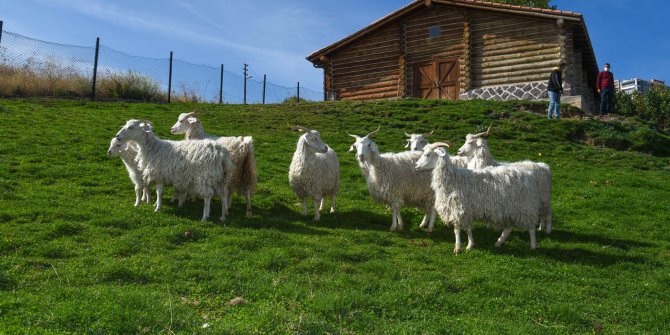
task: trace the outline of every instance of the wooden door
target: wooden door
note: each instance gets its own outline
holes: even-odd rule
[[[425,99],[434,99],[459,100],[459,73],[460,71],[457,58],[445,59],[437,60],[422,64],[417,65],[415,69],[415,96]]]
[[[434,99],[438,98],[437,81],[434,61],[429,63],[421,64],[416,66],[415,77],[415,85],[416,89],[415,96],[424,99]]]

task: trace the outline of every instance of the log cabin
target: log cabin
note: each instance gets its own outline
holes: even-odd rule
[[[324,69],[324,100],[364,100],[404,98],[447,99],[535,100],[547,98],[546,86],[550,72],[562,60],[567,64],[563,74],[565,102],[566,96],[584,110],[593,110],[597,99],[595,83],[599,69],[584,19],[581,14],[567,11],[526,7],[475,0],[416,0],[345,38],[310,54],[307,58],[315,67]]]

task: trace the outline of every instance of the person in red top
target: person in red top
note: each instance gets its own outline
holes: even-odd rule
[[[602,72],[600,72],[597,78],[596,88],[601,97],[600,112],[600,118],[610,113],[612,110],[614,102],[614,81],[613,74],[610,70],[610,64],[606,63]]]

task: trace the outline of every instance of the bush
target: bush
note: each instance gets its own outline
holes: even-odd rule
[[[154,80],[144,75],[129,70],[123,73],[113,73],[108,70],[105,76],[103,76],[98,80],[96,96],[101,98],[126,99],[148,101],[161,101],[166,100],[166,94],[161,91],[160,84]]]
[[[282,104],[292,104],[304,102],[309,102],[311,101],[303,98],[299,98],[299,100],[297,96],[290,96],[282,101]]]
[[[621,93],[617,93],[616,98],[616,104],[615,113],[626,116],[635,117],[651,122],[657,129],[666,131],[670,130],[670,90],[664,87],[656,86],[643,95],[636,92],[631,94]]]

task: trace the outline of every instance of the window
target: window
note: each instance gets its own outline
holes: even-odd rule
[[[438,26],[428,27],[428,37],[431,38],[435,38],[441,36],[441,28]]]

